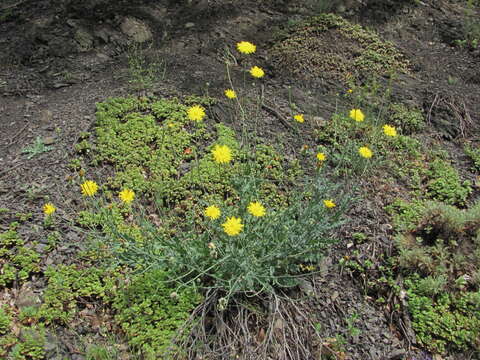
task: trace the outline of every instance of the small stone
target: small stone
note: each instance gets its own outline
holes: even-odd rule
[[[183,26],[187,29],[195,27],[195,23],[191,22],[189,22],[187,23]]]
[[[132,38],[135,42],[142,43],[151,40],[153,36],[149,28],[145,23],[140,20],[130,17],[126,17],[122,22],[120,26],[121,31],[126,35]]]
[[[43,143],[46,145],[51,145],[55,143],[55,138],[51,136],[47,137],[46,136],[43,140]]]
[[[42,110],[40,113],[39,117],[39,121],[43,124],[46,124],[51,122],[53,118],[53,113],[49,110]]]
[[[33,290],[26,288],[28,289],[21,290],[18,294],[16,301],[16,306],[20,309],[27,307],[38,306],[40,305],[41,301],[39,296],[33,292]]]
[[[397,349],[393,351],[389,354],[389,360],[400,360],[404,358],[406,351],[403,349]]]

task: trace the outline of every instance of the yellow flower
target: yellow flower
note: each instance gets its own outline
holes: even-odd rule
[[[353,90],[352,89],[348,89],[347,92],[348,93],[353,93]]]
[[[250,69],[250,73],[253,77],[260,78],[264,76],[265,74],[263,70],[260,67],[256,66],[255,66]]]
[[[230,236],[234,236],[239,234],[243,229],[244,225],[241,222],[241,218],[237,218],[232,216],[227,218],[226,222],[222,224],[222,226],[226,234]]]
[[[257,201],[255,202],[251,202],[248,206],[247,208],[249,213],[254,216],[257,217],[261,217],[265,215],[266,213],[265,207],[259,202]]]
[[[297,122],[302,123],[304,123],[305,119],[304,121],[304,117],[303,114],[298,114],[294,116],[294,118]]]
[[[363,113],[360,109],[352,109],[349,114],[350,118],[358,122],[363,122],[365,117]]]
[[[366,146],[364,147],[360,147],[358,151],[361,156],[365,158],[371,158],[373,156],[373,152],[367,147]]]
[[[325,206],[325,207],[330,208],[332,208],[336,206],[336,205],[332,200],[328,199],[329,200],[323,200],[323,202]]]
[[[230,99],[234,99],[238,96],[236,96],[236,92],[232,89],[228,89],[224,91],[226,97]]]
[[[90,196],[88,197],[94,196],[98,189],[98,186],[95,181],[88,180],[81,184],[81,189],[83,196]]]
[[[204,108],[198,105],[197,105],[190,107],[187,111],[187,115],[190,120],[195,121],[201,121],[205,116],[205,112]]]
[[[236,44],[237,48],[238,51],[244,54],[250,54],[255,52],[256,50],[256,46],[253,44],[249,42],[245,41],[242,41]]]
[[[213,220],[217,219],[220,217],[221,213],[220,209],[216,206],[215,205],[211,205],[206,208],[204,212],[205,216],[206,216]]]
[[[135,198],[135,194],[133,190],[128,189],[124,189],[119,193],[118,197],[119,195],[120,200],[127,204],[131,203],[134,199]]]
[[[397,136],[397,133],[395,127],[388,125],[384,125],[383,128],[384,134],[388,136],[393,137]]]
[[[52,214],[56,211],[56,207],[51,203],[45,203],[43,207],[43,211],[47,216]]]
[[[325,161],[327,157],[326,154],[325,154],[321,152],[320,152],[318,153],[317,153],[316,157],[318,161]]]
[[[220,163],[229,163],[232,159],[232,155],[231,150],[228,146],[224,145],[216,145],[214,149],[212,150],[212,154],[215,161],[215,162]]]

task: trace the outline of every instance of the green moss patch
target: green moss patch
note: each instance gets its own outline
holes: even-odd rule
[[[180,339],[179,332],[192,311],[201,301],[201,297],[193,287],[184,287],[178,290],[169,286],[167,274],[159,270],[147,272],[132,279],[131,283],[120,290],[113,301],[113,308],[117,311],[116,319],[125,333],[129,344],[140,353],[144,359],[169,359],[172,354],[179,350],[173,343],[174,338]]]
[[[32,273],[40,272],[40,255],[34,250],[25,246],[25,242],[21,239],[16,230],[17,223],[12,223],[9,230],[0,234],[0,288],[10,285],[15,280],[22,282],[28,279],[28,278]]]
[[[338,80],[345,81],[352,75],[357,78],[400,72],[408,72],[409,64],[404,55],[392,44],[383,40],[376,34],[333,14],[323,14],[295,25],[288,29],[272,47],[271,52],[277,67],[299,76],[318,77],[324,78],[328,76],[330,80]]]
[[[412,324],[419,342],[430,351],[442,353],[448,350],[462,351],[471,349],[480,350],[480,265],[480,202],[466,211],[455,207],[435,202],[425,202],[421,204],[415,204],[409,209],[406,203],[398,204],[400,210],[394,220],[395,224],[406,230],[397,235],[396,241],[399,253],[396,259],[397,266],[404,275],[407,292],[408,309],[412,318]]]
[[[139,195],[143,194],[154,198],[169,208],[185,209],[200,199],[207,201],[220,200],[230,202],[234,201],[236,193],[232,185],[232,178],[253,171],[266,180],[270,180],[282,192],[282,187],[292,185],[301,172],[298,162],[287,163],[284,157],[269,145],[259,145],[254,154],[241,150],[234,130],[222,124],[209,125],[206,121],[193,122],[187,118],[188,106],[175,99],[158,99],[150,101],[136,98],[116,98],[97,105],[96,144],[93,154],[96,162],[112,165],[116,173],[106,183],[108,188],[117,190],[124,187],[132,189]],[[215,162],[210,151],[216,144],[229,146],[233,153],[233,161],[227,166]],[[271,188],[265,188],[263,192],[275,203],[279,204],[286,201],[275,196]],[[258,158],[252,168],[247,168],[245,163]],[[209,99],[195,99],[200,105]],[[268,199],[263,200],[268,203]]]

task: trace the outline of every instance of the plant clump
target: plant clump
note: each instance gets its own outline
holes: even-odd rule
[[[294,25],[281,34],[271,50],[274,61],[279,69],[283,69],[298,76],[305,74],[312,77],[329,77],[329,80],[338,80],[346,82],[352,74],[356,78],[369,77],[373,75],[383,75],[400,72],[407,72],[410,66],[404,55],[392,44],[383,40],[376,34],[333,14],[323,14]]]
[[[178,289],[169,285],[169,276],[161,270],[151,270],[142,274],[133,277],[130,282],[121,288],[113,299],[112,305],[116,313],[115,319],[125,333],[128,343],[147,360],[161,359],[169,359],[172,354],[179,349],[174,344],[174,340],[181,340],[179,335],[185,322],[194,308],[201,302],[202,298],[193,286],[189,286]]]
[[[13,281],[17,280],[21,282],[26,281],[32,273],[40,272],[40,255],[34,250],[25,246],[25,242],[19,236],[16,230],[18,223],[11,223],[10,229],[0,234],[0,288],[10,285]]]
[[[396,242],[399,252],[396,261],[405,278],[408,308],[412,319],[412,325],[418,340],[424,347],[433,352],[443,353],[448,350],[464,351],[471,349],[480,350],[480,285],[480,202],[466,210],[461,210],[456,207],[436,202],[426,202],[415,216],[404,213],[416,226],[408,231],[397,234]]]
[[[427,188],[427,193],[430,198],[437,200],[439,200],[451,205],[464,205],[467,198],[472,191],[471,184],[468,180],[462,182],[457,170],[454,167],[444,160],[440,159],[435,159],[430,165],[429,169],[426,174],[428,179]]]

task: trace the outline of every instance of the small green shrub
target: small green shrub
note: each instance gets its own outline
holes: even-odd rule
[[[451,205],[464,205],[467,198],[472,191],[471,184],[468,180],[463,182],[462,183],[457,170],[444,160],[439,159],[435,159],[431,164],[427,174],[429,179],[427,186],[427,193],[430,198],[437,200],[439,200]]]
[[[22,329],[19,342],[12,348],[9,354],[9,358],[13,360],[44,360],[46,355],[45,346],[46,337],[45,336],[45,330],[41,327],[35,327],[26,328]]]
[[[8,332],[10,328],[12,318],[10,314],[9,313],[5,311],[4,306],[0,307],[0,335],[4,335],[4,334],[8,333]]]
[[[87,347],[86,356],[86,360],[115,360],[119,358],[119,355],[115,348],[111,347],[96,345],[91,345]]]
[[[75,266],[60,265],[55,267],[49,267],[45,272],[48,284],[44,294],[43,302],[40,308],[37,316],[44,322],[48,324],[55,322],[65,324],[72,320],[78,309],[78,301],[82,298],[95,298],[107,300],[114,287],[114,279],[108,271],[98,268],[93,267],[86,269],[79,269]]]
[[[434,299],[429,296],[425,296],[421,294],[422,290],[419,290],[419,283],[411,280],[407,280],[408,309],[412,317],[412,326],[415,331],[417,339],[424,347],[430,351],[438,353],[444,353],[448,349],[459,351],[466,350],[472,347],[480,350],[478,339],[480,335],[480,309],[478,304],[470,293],[458,296],[443,292]]]
[[[480,146],[475,147],[470,145],[466,145],[464,148],[465,153],[468,155],[473,163],[473,167],[476,171],[480,172]]]
[[[0,261],[0,288],[6,286],[7,286],[17,279],[21,282],[27,280],[29,276],[33,273],[39,272],[40,256],[35,250],[25,247],[25,242],[20,238],[16,230],[17,223],[12,223],[9,230],[0,234]]]
[[[118,290],[112,305],[116,312],[115,320],[119,323],[125,333],[128,343],[142,354],[144,359],[151,360],[160,359],[168,359],[177,349],[172,341],[178,338],[179,333],[195,306],[199,304],[202,298],[193,287],[187,286],[176,289],[174,283],[169,281],[169,276],[161,270],[150,270],[132,278],[129,284]]]
[[[143,239],[151,239],[142,246],[137,240],[115,229],[110,231],[114,234],[110,240],[113,249],[119,248],[117,239],[121,239],[122,248],[115,256],[130,265],[139,265],[169,269],[175,277],[187,283],[199,278],[205,287],[219,289],[229,296],[238,293],[272,292],[275,287],[288,287],[297,285],[296,276],[300,271],[300,264],[317,263],[331,243],[336,241],[331,231],[342,223],[342,217],[349,200],[346,196],[335,191],[338,187],[319,177],[308,186],[305,193],[298,193],[287,208],[269,209],[264,217],[254,217],[246,211],[249,202],[261,200],[256,197],[258,193],[258,178],[237,178],[236,185],[240,195],[235,206],[220,206],[223,215],[218,219],[197,224],[202,209],[197,208],[187,214],[182,227],[173,235],[159,232],[157,227],[144,221],[140,225],[144,232]],[[235,236],[227,236],[221,225],[231,216],[241,219],[245,229]],[[336,199],[337,207],[327,208],[322,201],[330,198]]]
[[[428,351],[442,353],[449,351],[480,350],[479,338],[480,334],[480,285],[477,279],[480,268],[480,253],[477,249],[480,242],[480,202],[465,211],[452,206],[436,202],[425,202],[422,209],[414,216],[408,217],[409,224],[395,238],[399,253],[395,261],[406,280],[408,310],[412,318],[412,324],[418,340]],[[417,224],[413,229],[412,223]]]
[[[425,127],[425,123],[423,114],[420,109],[412,108],[414,109],[409,108],[405,105],[400,103],[395,103],[390,105],[390,109],[388,113],[389,123],[391,123],[400,129],[404,135],[407,135],[421,131]]]

